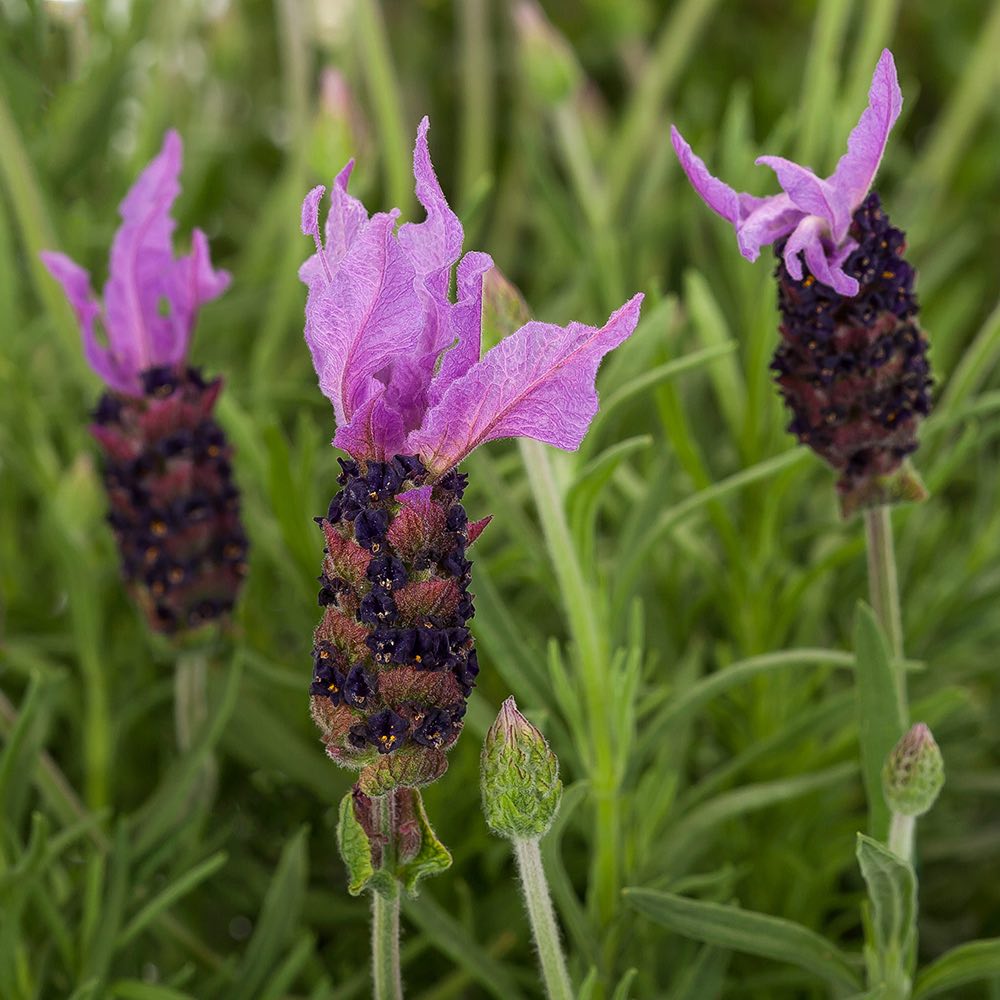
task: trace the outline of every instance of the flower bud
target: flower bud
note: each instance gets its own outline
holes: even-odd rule
[[[562,784],[558,776],[558,760],[541,733],[517,709],[514,698],[510,697],[503,704],[497,718],[486,735],[481,758],[481,786],[484,812],[487,823],[494,832],[509,838],[539,838],[549,829],[558,810],[562,794]]]
[[[915,817],[923,815],[932,807],[944,783],[944,773],[942,756],[929,728],[923,723],[917,723],[902,737],[888,756],[883,771],[883,788],[886,801],[893,812]]]
[[[543,104],[556,105],[569,98],[578,87],[582,74],[571,47],[546,18],[539,6],[531,0],[524,0],[515,8],[514,19],[520,50],[520,56],[529,92]]]

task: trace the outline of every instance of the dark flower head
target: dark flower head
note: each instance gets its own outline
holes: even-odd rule
[[[343,694],[345,702],[353,708],[362,709],[370,707],[377,695],[377,686],[373,679],[368,673],[364,665],[359,663],[351,667],[345,679],[343,687]]]
[[[354,532],[355,538],[359,545],[375,553],[382,549],[389,523],[389,515],[387,511],[380,509],[362,510],[357,516],[354,522]]]

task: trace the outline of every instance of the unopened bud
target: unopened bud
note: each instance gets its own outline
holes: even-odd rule
[[[514,19],[520,50],[521,59],[530,94],[545,104],[559,104],[570,97],[579,85],[582,75],[572,48],[547,19],[539,6],[532,0],[522,0],[515,9]]]
[[[484,812],[487,823],[494,832],[509,838],[539,838],[549,829],[558,810],[562,794],[562,784],[558,776],[558,760],[541,733],[518,710],[511,696],[503,704],[496,720],[487,733],[481,758],[481,784]]]
[[[886,801],[892,811],[903,815],[916,817],[924,814],[932,807],[944,783],[944,772],[942,756],[929,728],[923,723],[916,723],[899,741],[889,755],[883,769],[883,788]]]

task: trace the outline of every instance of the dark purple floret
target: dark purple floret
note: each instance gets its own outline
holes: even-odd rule
[[[367,571],[367,578],[378,587],[391,591],[398,590],[407,584],[407,572],[404,563],[395,556],[384,555],[375,558],[370,562]]]
[[[374,553],[381,551],[389,524],[389,513],[385,510],[377,508],[361,511],[354,520],[354,535],[358,544]]]
[[[843,265],[845,273],[860,283],[857,296],[843,296],[806,272],[800,282],[790,276],[782,258],[783,244],[776,245],[782,341],[770,365],[792,417],[787,429],[839,471],[838,488],[845,513],[895,498],[886,482],[916,448],[918,422],[930,412],[932,380],[927,355],[927,341],[917,324],[918,304],[913,288],[914,270],[903,258],[905,237],[889,223],[876,194],[871,192],[854,214],[850,235],[858,244]]]
[[[351,707],[357,709],[367,709],[372,705],[377,695],[377,684],[364,665],[359,663],[351,667],[344,682],[343,689],[344,700]]]
[[[361,600],[357,616],[359,621],[370,626],[391,625],[396,617],[397,610],[395,602],[391,594],[380,588],[374,588]]]
[[[423,746],[439,749],[448,742],[456,726],[456,721],[446,709],[433,708],[426,715],[421,723],[412,733],[412,741]]]
[[[366,731],[367,738],[376,748],[380,754],[386,754],[397,750],[405,741],[409,726],[407,720],[400,715],[390,709],[384,709],[373,716],[368,720]]]

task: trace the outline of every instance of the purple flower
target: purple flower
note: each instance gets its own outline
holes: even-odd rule
[[[784,259],[788,273],[798,281],[803,277],[801,254],[816,280],[834,288],[840,295],[853,296],[859,292],[859,282],[844,271],[843,264],[858,244],[849,234],[853,215],[865,199],[881,160],[887,140],[902,107],[902,98],[892,54],[885,49],[876,67],[869,92],[869,102],[848,140],[848,148],[831,176],[822,180],[808,168],[778,156],[761,156],[754,162],[772,167],[784,193],[763,198],[737,192],[710,174],[703,161],[695,155],[676,127],[670,128],[674,149],[691,183],[708,206],[735,227],[740,251],[747,260],[757,260],[761,247],[785,238]]]
[[[315,187],[303,201],[302,231],[314,238],[317,249],[299,271],[309,288],[305,333],[322,391],[333,403],[337,427],[334,444],[360,461],[387,461],[397,454],[419,456],[434,477],[440,477],[482,443],[501,437],[529,436],[565,449],[576,449],[598,407],[594,379],[602,357],[631,334],[637,323],[642,295],[637,295],[614,313],[602,328],[529,322],[480,358],[483,279],[493,262],[487,254],[469,251],[460,261],[463,237],[461,223],[449,207],[434,173],[427,145],[428,119],[419,126],[414,158],[417,197],[427,212],[425,221],[396,227],[397,211],[372,215],[346,191],[353,161],[334,180],[324,239],[320,235],[318,208],[326,189]],[[450,276],[457,263],[457,300],[449,298]]]
[[[103,306],[93,293],[89,274],[61,252],[44,251],[40,256],[51,274],[62,286],[82,328],[86,358],[95,372],[114,390],[133,397],[143,396],[141,373],[153,368],[178,366],[185,360],[199,305],[220,295],[231,281],[227,272],[211,268],[207,239],[200,229],[193,230],[191,254],[176,259],[171,238],[176,224],[169,212],[178,194],[183,144],[174,130],[167,132],[161,151],[145,169],[120,205],[122,224],[116,234],[111,248],[109,277],[104,287]],[[100,343],[94,326],[99,318],[107,337],[107,347]]]
[[[103,476],[110,507],[108,518],[120,551],[123,575],[153,629],[171,634],[228,616],[247,571],[247,541],[240,518],[239,493],[233,481],[230,446],[213,415],[222,380],[207,380],[185,360],[199,304],[220,294],[230,283],[227,272],[211,270],[205,234],[195,229],[191,255],[175,259],[172,247],[174,224],[169,211],[180,190],[181,139],[170,130],[159,155],[147,166],[119,207],[123,222],[112,243],[110,273],[101,303],[95,298],[87,272],[61,253],[42,252],[43,262],[62,286],[81,325],[87,360],[107,386],[95,411],[91,431],[103,451]],[[96,320],[100,319],[107,343],[97,340]]]

